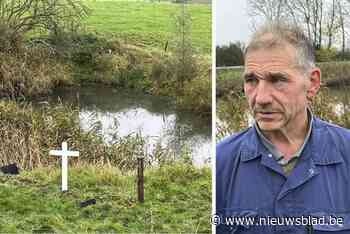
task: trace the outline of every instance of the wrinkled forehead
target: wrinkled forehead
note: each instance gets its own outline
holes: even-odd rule
[[[295,48],[287,44],[282,45],[270,48],[261,48],[253,50],[247,51],[245,59],[245,72],[251,71],[270,72],[279,72],[284,70],[293,69],[297,68],[297,56]]]
[[[294,39],[296,38],[288,38],[284,37],[277,32],[274,33],[269,32],[259,35],[251,41],[249,43],[245,51],[245,55],[246,54],[251,51],[262,49],[271,49],[275,48],[292,47],[295,49],[295,47],[291,46],[297,44],[297,40]]]

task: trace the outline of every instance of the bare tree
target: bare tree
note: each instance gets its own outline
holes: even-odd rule
[[[334,25],[336,24],[336,5],[335,0],[332,0],[332,2],[327,13],[328,13],[326,19],[326,31],[328,38],[327,50],[328,49],[330,49],[332,47],[333,37],[336,32],[337,28],[338,25]]]
[[[0,0],[0,25],[3,35],[6,34],[7,39],[11,40],[17,37],[35,29],[43,29],[56,34],[59,28],[67,25],[79,24],[81,19],[88,14],[88,8],[79,0]]]
[[[350,17],[350,11],[349,9],[350,5],[350,1],[348,0],[349,1],[338,0],[337,3],[337,12],[339,16],[339,25],[341,33],[341,43],[342,53],[346,52],[345,51],[346,45],[346,22]]]
[[[289,1],[288,4],[289,15],[292,17],[294,22],[303,27],[306,28],[308,37],[312,39],[314,45],[317,49],[321,48],[322,43],[322,39],[323,25],[322,23],[324,15],[323,16],[324,8],[324,0],[296,0],[294,1]]]
[[[249,15],[252,17],[259,16],[263,16],[266,20],[271,21],[277,21],[281,20],[285,17],[286,13],[286,9],[285,7],[286,5],[285,0],[248,0]]]
[[[296,1],[291,1],[287,3],[288,14],[290,17],[292,22],[297,25],[304,26],[306,27],[308,37],[311,38],[313,37],[312,31],[311,18],[312,20],[311,4],[310,0],[294,0]]]
[[[290,22],[304,28],[308,36],[313,42],[315,48],[319,49],[326,45],[326,48],[330,49],[334,44],[336,37],[339,36],[339,32],[342,31],[342,37],[343,47],[345,50],[346,23],[349,13],[350,0],[295,0],[291,1],[281,0],[248,0],[249,11],[252,18],[257,17],[261,17],[268,21],[277,21],[282,20],[285,22]]]
[[[177,91],[179,96],[183,95],[183,91],[185,82],[190,80],[194,78],[197,69],[196,66],[196,60],[192,43],[192,20],[190,12],[188,8],[187,0],[184,0],[181,7],[181,11],[175,15],[174,19],[175,27],[174,46],[173,50],[174,54],[174,59],[176,70],[176,77],[178,85]]]

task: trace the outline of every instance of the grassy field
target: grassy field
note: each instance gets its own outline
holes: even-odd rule
[[[181,4],[177,4],[168,2],[124,1],[85,1],[92,11],[85,22],[89,31],[94,31],[98,33],[114,35],[119,36],[125,40],[128,44],[135,44],[141,46],[155,47],[163,49],[168,41],[170,47],[172,46],[176,34],[175,23],[175,15],[181,13]],[[192,32],[192,39],[194,47],[199,53],[209,54],[211,50],[211,5],[207,4],[190,4],[186,6],[191,16],[192,22],[191,30]]]
[[[143,232],[210,233],[209,217],[211,206],[210,168],[197,169],[191,166],[182,164],[175,164],[152,170],[145,170],[145,201],[143,205],[137,201],[136,177],[131,174],[122,174],[117,168],[105,167],[70,167],[69,191],[65,193],[60,193],[60,170],[53,168],[38,169],[31,171],[24,171],[18,176],[8,176],[0,175],[0,233],[49,232],[76,233],[85,232]],[[92,198],[96,198],[96,205],[80,208],[80,202]]]

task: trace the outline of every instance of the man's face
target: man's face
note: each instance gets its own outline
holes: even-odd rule
[[[296,65],[296,50],[291,46],[287,45],[271,49],[260,49],[253,51],[247,53],[245,61],[244,84],[244,90],[255,119],[262,130],[267,131],[273,131],[286,129],[290,129],[304,123],[300,123],[305,115],[307,103],[307,94],[310,96],[308,89],[310,89],[310,80]],[[310,93],[313,97],[316,93]]]

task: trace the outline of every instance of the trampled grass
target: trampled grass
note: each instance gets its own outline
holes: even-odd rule
[[[56,168],[37,169],[33,171],[24,171],[18,176],[0,176],[0,233],[47,232],[75,233],[86,232],[143,232],[210,233],[209,219],[211,206],[210,168],[197,169],[191,166],[182,164],[174,164],[156,169],[150,169],[145,171],[145,201],[142,205],[137,200],[136,176],[132,174],[123,174],[115,168],[105,167],[100,168],[91,166],[70,168],[69,191],[65,193],[60,192],[60,170]],[[96,198],[96,204],[82,208],[78,207],[80,202],[92,198]]]
[[[115,35],[124,38],[125,42],[129,44],[133,44],[164,49],[167,41],[170,47],[174,41],[174,36],[176,35],[175,24],[175,15],[181,13],[181,4],[177,4],[169,2],[143,1],[92,1],[86,0],[87,4],[92,11],[90,16],[86,20],[87,29],[98,33]],[[209,54],[211,50],[211,5],[207,4],[190,4],[186,6],[192,18],[192,25],[191,27],[193,46],[201,53]]]

